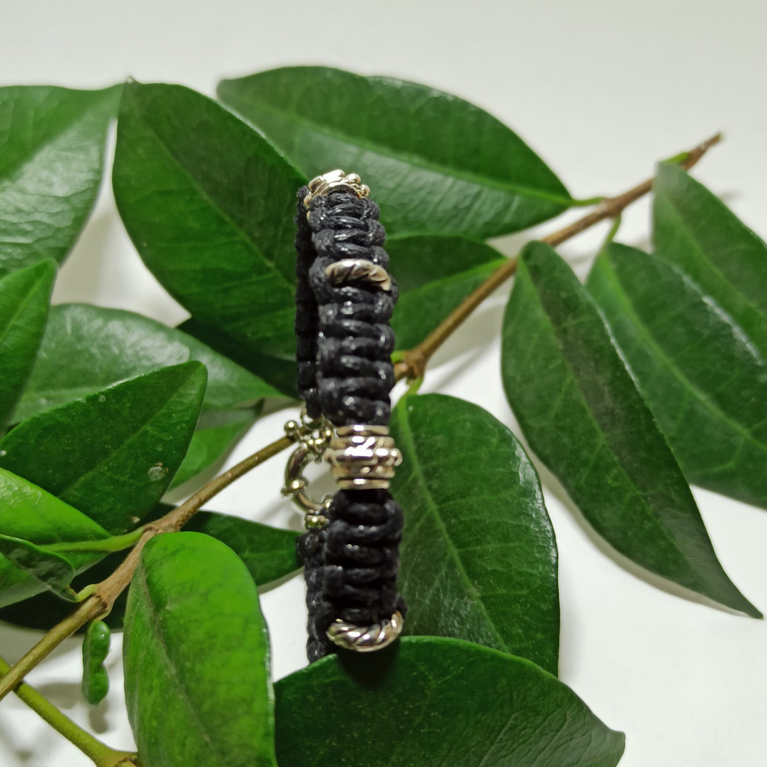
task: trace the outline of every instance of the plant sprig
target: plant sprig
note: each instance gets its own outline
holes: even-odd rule
[[[207,484],[181,505],[156,522],[147,525],[141,538],[129,556],[116,572],[96,587],[92,595],[68,618],[53,629],[0,679],[0,701],[38,664],[67,637],[73,634],[88,622],[108,613],[117,597],[129,586],[143,547],[156,534],[179,531],[202,506],[237,479],[294,444],[290,438],[283,437],[258,451]],[[395,366],[396,379],[424,377],[426,364],[433,354],[477,307],[516,271],[517,259],[513,258],[503,265],[458,307],[433,333],[414,349],[406,352],[403,360]],[[650,192],[653,183],[650,179],[615,197],[606,199],[598,204],[597,209],[570,225],[547,236],[543,241],[553,245],[560,244],[609,218],[616,218],[631,204]],[[684,154],[681,165],[687,169],[691,168],[722,138],[718,134]]]
[[[380,696],[401,702],[386,715],[402,741],[387,767],[406,767],[414,753],[425,767],[443,765],[455,746],[485,762],[534,759],[541,767],[615,767],[624,750],[623,736],[608,729],[557,679],[559,608],[556,544],[535,465],[508,428],[476,405],[418,391],[433,355],[477,307],[519,269],[504,320],[501,378],[525,437],[602,536],[636,563],[753,616],[760,615],[723,573],[688,487],[688,479],[765,506],[767,497],[754,469],[767,445],[754,403],[767,397],[763,342],[767,335],[765,245],[687,173],[722,138],[718,135],[662,164],[660,174],[612,198],[575,199],[547,165],[508,127],[472,104],[414,83],[300,66],[221,83],[218,96],[249,123],[214,101],[181,86],[128,82],[122,89],[113,184],[119,213],[146,266],[193,317],[179,328],[167,328],[137,314],[82,305],[48,307],[55,270],[45,254],[62,263],[77,235],[103,166],[103,135],[120,89],[86,93],[56,89],[0,89],[0,110],[51,110],[48,124],[73,130],[38,131],[39,152],[16,157],[22,173],[53,149],[88,174],[87,192],[71,206],[76,215],[52,235],[52,220],[29,221],[28,247],[0,228],[0,389],[0,419],[13,426],[0,445],[0,603],[3,619],[50,624],[77,591],[80,603],[11,668],[0,665],[0,699],[13,690],[101,767],[147,763],[164,767],[201,762],[212,767],[305,762],[305,753],[347,741],[320,703],[329,698],[351,703],[358,721],[380,714]],[[164,493],[216,464],[259,416],[265,400],[294,395],[292,227],[295,189],[313,175],[351,155],[381,204],[392,268],[400,287],[395,378],[410,383],[391,424],[407,460],[393,485],[411,527],[402,549],[401,588],[411,610],[405,631],[425,634],[358,665],[329,659],[279,683],[273,708],[266,629],[259,621],[257,588],[296,571],[295,534],[199,509],[241,476],[294,444],[284,436],[205,484],[175,509],[158,504]],[[87,624],[109,634],[100,617],[125,632],[126,698],[139,755],[113,751],[80,729],[24,684],[23,678],[59,644]],[[614,243],[615,227],[584,288],[551,248],[620,213],[653,191],[655,256]],[[517,231],[588,203],[594,210],[509,259],[481,239]],[[102,642],[90,658],[83,688],[95,703],[108,689]],[[424,729],[418,683],[425,678],[440,689],[429,717],[462,743]],[[386,183],[395,168],[438,205],[412,204],[410,185]],[[247,682],[233,658],[245,647],[257,661]],[[11,155],[28,141],[14,120],[7,143]],[[315,731],[297,712],[316,699]],[[514,723],[536,734],[518,752]],[[0,166],[0,207],[13,183]],[[667,314],[683,284],[679,321]],[[573,720],[550,732],[564,706]],[[172,736],[162,728],[160,711],[174,720]],[[747,402],[727,391],[730,373]],[[167,656],[185,673],[166,674]],[[698,346],[701,326],[714,342]]]

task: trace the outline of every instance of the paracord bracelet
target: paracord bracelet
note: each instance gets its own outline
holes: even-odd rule
[[[385,231],[379,220],[379,210],[357,175],[335,171],[318,177],[299,191],[296,240],[297,258],[296,324],[299,392],[307,403],[301,422],[288,422],[285,430],[300,443],[289,461],[283,493],[290,495],[306,515],[307,532],[298,539],[298,551],[304,562],[309,617],[307,652],[310,662],[322,658],[337,646],[363,652],[378,650],[393,642],[401,632],[406,606],[397,589],[398,550],[403,528],[403,513],[387,489],[401,457],[388,433],[394,372],[390,357],[395,341],[389,324],[398,289],[388,272],[389,258],[383,247]],[[302,467],[321,456],[331,464],[339,489],[336,495],[317,502],[306,495]]]

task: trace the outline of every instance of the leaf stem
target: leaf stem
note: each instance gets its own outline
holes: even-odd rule
[[[14,690],[19,698],[53,728],[78,748],[92,760],[97,767],[113,767],[133,765],[137,764],[136,755],[131,753],[114,750],[77,725],[35,689],[27,684],[23,683]],[[5,674],[11,669],[4,659],[0,658],[0,673]]]
[[[426,339],[411,350],[404,352],[402,359],[395,364],[395,376],[397,380],[423,377],[427,363],[436,351],[482,302],[515,273],[517,265],[517,257],[509,259],[459,305]],[[543,242],[555,247],[604,220],[617,218],[629,205],[651,192],[654,177],[615,197],[603,199],[590,213],[573,223],[543,238]],[[710,148],[721,141],[722,137],[719,133],[688,152],[678,156],[681,160],[678,165],[689,171],[706,153]]]
[[[126,534],[107,538],[88,541],[81,541],[69,543],[66,542],[46,545],[44,550],[53,552],[60,551],[66,552],[70,551],[97,552],[112,553],[124,550],[136,544],[143,534],[144,529],[143,527]]]
[[[591,198],[577,199],[572,199],[571,204],[572,207],[589,207],[598,204],[602,202],[606,199],[604,196],[596,196]]]
[[[255,453],[208,483],[182,504],[160,519],[145,526],[143,532],[136,545],[117,569],[96,587],[94,593],[82,602],[76,610],[52,629],[30,650],[0,678],[0,700],[21,684],[24,677],[62,642],[87,623],[109,612],[117,598],[129,584],[136,568],[144,545],[157,534],[179,531],[205,503],[242,476],[293,444],[293,440],[288,437],[283,437]]]

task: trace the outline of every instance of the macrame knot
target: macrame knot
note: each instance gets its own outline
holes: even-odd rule
[[[312,312],[311,318],[296,318],[296,331],[299,337],[299,391],[306,399],[309,416],[323,414],[336,426],[362,424],[387,426],[391,418],[390,392],[395,382],[391,356],[395,339],[389,324],[398,295],[396,282],[387,290],[363,280],[335,285],[326,272],[328,266],[344,259],[364,259],[389,270],[389,257],[383,247],[386,232],[378,220],[379,208],[373,201],[342,190],[311,200],[308,215],[302,201],[308,192],[304,188],[298,192],[297,237],[297,312]],[[367,626],[390,618],[396,610],[404,616],[406,608],[396,584],[403,524],[402,510],[387,490],[339,490],[327,512],[328,526],[324,530],[308,532],[299,538],[298,550],[305,562],[309,619],[307,652],[312,662],[334,649],[325,632],[335,620]]]

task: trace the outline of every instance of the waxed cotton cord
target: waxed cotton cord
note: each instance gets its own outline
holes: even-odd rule
[[[297,388],[306,404],[307,414],[315,420],[321,413],[316,375],[317,340],[318,336],[318,317],[317,306],[309,280],[309,271],[317,255],[312,242],[312,233],[308,223],[302,194],[308,194],[308,187],[304,187],[299,193],[296,218],[297,230],[295,241],[295,246],[297,253],[296,268],[297,284],[295,297],[296,305],[295,331],[297,339]]]
[[[313,317],[297,317],[296,330],[299,341],[299,392],[306,398],[308,415],[315,418],[319,411],[335,426],[362,424],[384,426],[389,423],[391,411],[389,394],[395,382],[391,357],[395,339],[389,323],[398,294],[395,282],[388,291],[366,281],[337,285],[327,276],[326,267],[344,259],[365,259],[388,270],[389,258],[383,247],[386,232],[380,222],[378,205],[349,191],[333,191],[310,201],[308,221],[303,201],[309,188],[299,190],[297,250],[297,313],[312,313]],[[325,632],[336,619],[359,625],[371,625],[389,617],[397,610],[404,616],[406,607],[397,589],[398,550],[403,528],[403,513],[388,490],[339,490],[327,512],[328,527],[309,531],[299,538],[298,551],[304,560],[309,615],[307,653],[312,662],[335,649]]]
[[[307,218],[307,211],[303,201],[309,190],[307,186],[298,191],[296,222],[297,228],[295,243],[297,253],[296,268],[297,281],[295,330],[297,339],[297,386],[300,396],[304,399],[308,416],[314,419],[319,418],[321,414],[317,376],[317,343],[319,331],[319,321],[316,301],[309,280],[309,271],[317,256],[312,240],[312,233]],[[324,656],[330,643],[327,637],[315,634],[316,615],[328,612],[329,607],[323,600],[324,549],[327,537],[325,528],[309,530],[297,539],[297,551],[304,564],[304,575],[307,589],[306,600],[308,614],[307,629],[307,656],[311,662]]]

